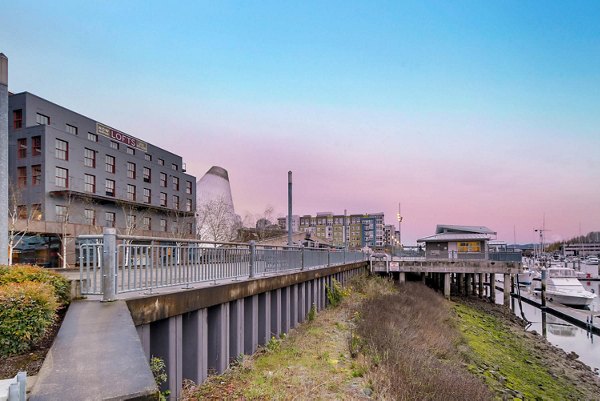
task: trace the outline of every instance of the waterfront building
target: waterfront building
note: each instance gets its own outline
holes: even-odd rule
[[[75,236],[82,234],[100,234],[103,227],[115,227],[120,234],[184,237],[195,233],[196,189],[196,178],[186,173],[186,167],[180,156],[30,93],[24,92],[9,95],[9,171],[12,181],[10,185],[13,205],[18,212],[17,226],[36,236],[35,241],[29,238],[22,243],[25,248],[19,252],[20,262],[56,265],[58,256],[68,239],[69,244],[65,257],[69,265],[75,262]]]
[[[296,233],[300,231],[300,216],[298,215],[292,215],[291,223],[292,225],[292,233]],[[288,221],[287,217],[281,217],[279,218],[278,219],[278,226],[283,230],[288,230]]]
[[[581,257],[594,256],[600,256],[600,242],[591,242],[589,243],[562,244],[562,254],[565,256],[577,256]]]
[[[486,227],[480,226],[437,225],[435,234],[424,238],[418,239],[417,243],[425,243],[425,255],[426,259],[487,259],[489,250],[488,246],[489,242],[497,233]]]

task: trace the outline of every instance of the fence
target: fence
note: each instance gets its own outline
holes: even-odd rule
[[[124,236],[117,236],[114,229],[106,229],[104,236],[79,236],[79,259],[82,294],[89,295],[95,294],[102,295],[105,300],[114,299],[114,294],[135,291],[145,291],[149,293],[156,288],[178,285],[189,287],[192,283],[211,282],[215,283],[221,280],[240,280],[262,275],[277,274],[299,270],[316,269],[366,260],[365,255],[359,251],[336,250],[288,247],[260,246],[253,243],[226,243],[146,237]]]

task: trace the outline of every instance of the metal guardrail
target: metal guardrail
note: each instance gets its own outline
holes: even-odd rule
[[[84,295],[103,295],[103,300],[112,300],[116,294],[137,291],[152,293],[153,289],[177,285],[182,285],[186,288],[195,283],[246,279],[261,275],[278,274],[294,271],[322,268],[367,260],[365,254],[359,251],[334,250],[291,247],[259,246],[254,243],[225,243],[178,239],[128,236],[117,235],[115,229],[106,229],[103,236],[78,236],[81,291]]]

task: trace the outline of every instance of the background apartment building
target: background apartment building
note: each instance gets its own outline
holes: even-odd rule
[[[195,233],[196,178],[186,173],[181,157],[27,92],[9,95],[9,166],[13,202],[17,207],[21,226],[27,223],[27,230],[41,237],[55,238],[72,237],[82,234],[97,234],[102,232],[102,227],[114,227],[122,234],[188,237]],[[73,240],[66,258],[72,263],[74,254]],[[53,258],[36,252],[35,259]],[[23,260],[29,262],[45,263],[39,260]],[[29,246],[26,240],[22,247]],[[49,250],[55,246],[49,243]]]
[[[341,215],[330,212],[318,212],[316,216],[308,215],[299,216],[299,231],[308,233],[322,239],[326,239],[332,242],[334,246],[341,247],[348,246],[349,248],[376,247],[381,247],[386,246],[384,228],[384,213]]]

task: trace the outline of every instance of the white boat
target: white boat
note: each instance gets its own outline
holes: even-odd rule
[[[597,295],[586,290],[577,278],[575,270],[568,268],[554,268],[552,267],[547,269],[546,297],[550,300],[569,306],[574,306],[581,307],[590,305]]]
[[[598,257],[590,256],[589,256],[584,260],[581,262],[588,265],[598,265],[600,260],[599,259]]]
[[[531,270],[527,265],[524,269],[522,273],[518,273],[517,275],[518,285],[523,286],[527,286],[531,285],[533,279],[535,274],[535,271]]]

